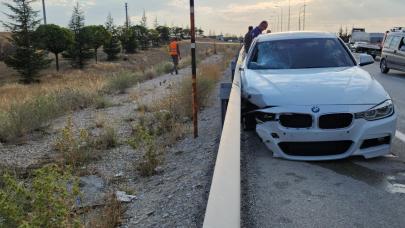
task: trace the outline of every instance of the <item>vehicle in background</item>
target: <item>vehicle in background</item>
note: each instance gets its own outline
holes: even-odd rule
[[[352,51],[362,53],[366,53],[370,55],[375,59],[378,55],[381,55],[382,45],[384,38],[384,33],[367,33],[364,28],[353,28],[352,31],[351,37],[349,43],[352,45],[350,46]]]
[[[255,130],[265,144],[273,153],[275,157],[297,160],[324,160],[341,159],[351,156],[360,156],[370,158],[389,154],[392,140],[395,136],[397,115],[394,110],[394,105],[389,95],[379,83],[367,72],[360,67],[374,63],[373,57],[366,54],[360,54],[359,64],[342,40],[333,34],[318,32],[289,32],[262,35],[255,39],[240,69],[241,75],[242,107],[242,122],[245,129]]]
[[[382,53],[380,64],[380,68],[382,73],[386,74],[392,69],[403,71],[405,71],[405,30],[399,30],[396,32],[392,32],[388,34],[383,48]]]

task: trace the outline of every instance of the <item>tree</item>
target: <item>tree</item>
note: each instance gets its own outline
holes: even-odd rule
[[[126,27],[120,27],[119,30],[119,38],[124,49],[126,53],[135,53],[137,48],[138,48],[138,43],[135,34],[135,32],[130,28],[127,29]]]
[[[147,25],[147,21],[146,12],[147,11],[143,10],[143,16],[142,16],[140,24],[141,26],[147,28],[145,27],[149,27]]]
[[[83,28],[83,32],[88,39],[88,44],[92,47],[94,51],[94,55],[96,63],[98,62],[98,56],[97,58],[98,50],[105,42],[111,38],[111,36],[104,27],[105,26],[100,25],[96,26],[97,25],[92,25],[90,26],[86,26]]]
[[[59,72],[59,54],[68,49],[73,43],[74,35],[69,29],[63,28],[57,25],[51,24],[43,25],[39,26],[35,32],[35,41],[38,46],[43,49],[47,50],[55,55],[56,69]]]
[[[202,37],[204,35],[204,31],[200,28],[199,28],[195,30],[197,31],[195,32],[199,35],[198,36]]]
[[[156,29],[156,30],[159,34],[160,39],[162,43],[166,43],[169,42],[170,38],[170,28],[166,26],[158,26]]]
[[[117,55],[121,52],[121,46],[119,38],[119,34],[117,29],[114,25],[113,19],[110,14],[107,18],[107,21],[105,26],[107,31],[110,33],[110,38],[104,43],[103,48],[104,51],[107,55],[107,60],[113,60],[117,59]]]
[[[74,33],[74,42],[63,55],[65,58],[70,59],[72,66],[79,68],[83,68],[86,60],[91,58],[92,54],[90,51],[90,47],[89,43],[90,39],[87,32],[84,32],[84,23],[85,19],[83,13],[80,8],[79,3],[77,3],[73,10],[72,16],[69,25],[70,30]]]
[[[156,29],[159,25],[157,16],[156,15],[154,22],[154,28]]]
[[[179,39],[181,39],[181,37],[183,33],[183,29],[180,27],[174,27],[170,28],[171,32],[170,30],[171,36],[175,37]]]
[[[47,53],[41,50],[38,50],[34,45],[33,33],[40,23],[40,19],[38,19],[38,12],[33,10],[31,4],[36,0],[12,0],[13,4],[7,3],[3,3],[13,14],[4,14],[13,22],[2,22],[3,26],[12,33],[10,40],[11,44],[15,47],[15,52],[12,54],[6,57],[5,62],[8,66],[14,68],[19,73],[22,78],[21,81],[24,83],[30,83],[39,81],[37,78],[41,70],[49,67],[51,60],[46,57]]]
[[[141,25],[136,25],[131,27],[132,31],[133,30],[136,40],[138,40],[140,44],[142,49],[144,50],[148,48],[149,44],[149,38],[148,29],[145,27]]]
[[[148,32],[149,37],[147,38],[153,43],[151,44],[155,47],[158,47],[160,44],[160,36],[158,31],[154,29],[150,29]]]

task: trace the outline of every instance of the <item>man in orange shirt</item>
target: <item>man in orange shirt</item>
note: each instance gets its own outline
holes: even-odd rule
[[[175,72],[177,76],[178,72],[178,67],[179,59],[181,59],[180,51],[179,46],[177,40],[177,38],[173,38],[169,45],[169,53],[172,58],[174,67],[172,72],[171,73],[172,75],[174,71]]]

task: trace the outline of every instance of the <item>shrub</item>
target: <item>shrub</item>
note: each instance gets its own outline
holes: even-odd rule
[[[20,103],[12,103],[7,111],[0,113],[0,123],[7,123],[0,125],[0,141],[12,141],[34,130],[41,128],[52,119],[68,111],[71,111],[86,107],[94,102],[94,94],[84,92],[72,89],[68,89],[59,91],[46,95],[38,96]]]
[[[141,78],[138,74],[136,74],[129,72],[122,72],[117,75],[113,76],[107,83],[106,88],[105,86],[104,90],[109,93],[117,92],[124,93],[127,88],[129,88],[141,80],[142,76]]]
[[[75,168],[97,157],[95,151],[92,147],[93,145],[92,140],[89,134],[86,130],[82,129],[81,128],[79,136],[76,136],[74,130],[73,122],[70,116],[67,121],[66,125],[62,130],[60,136],[56,140],[54,147],[59,152],[61,156],[61,160],[62,164],[71,166]]]
[[[94,104],[96,109],[103,109],[108,108],[113,106],[113,103],[108,100],[104,97],[100,95],[98,96],[96,96],[94,100]]]
[[[0,177],[3,187],[0,191],[0,219],[0,226],[3,225],[6,227],[68,227],[79,226],[79,221],[74,219],[72,208],[74,207],[75,198],[77,197],[79,192],[78,187],[78,182],[73,178],[69,169],[59,167],[55,165],[49,165],[35,171],[33,180],[31,184],[25,184],[20,182],[10,175],[6,174]]]
[[[115,193],[109,193],[106,198],[104,206],[101,209],[100,215],[93,218],[90,222],[89,227],[104,228],[112,228],[116,227],[121,224],[121,218],[122,214],[124,211],[124,209],[120,201],[119,202]]]
[[[156,73],[159,75],[166,74],[172,72],[173,68],[173,63],[169,62],[164,62],[159,64],[154,68],[156,69]]]
[[[162,148],[156,142],[156,136],[152,135],[147,129],[140,125],[136,127],[135,133],[135,137],[128,142],[134,149],[143,148],[145,152],[141,160],[138,164],[137,169],[139,171],[140,175],[145,177],[154,175],[156,173],[156,169],[161,163]]]
[[[104,129],[103,127],[103,131],[94,141],[94,146],[98,149],[108,149],[116,147],[118,144],[118,137],[114,128],[110,127],[105,127]]]

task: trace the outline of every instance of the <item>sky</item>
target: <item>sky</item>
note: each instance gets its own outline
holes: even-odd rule
[[[288,27],[288,21],[290,17],[290,30],[298,30],[299,18],[299,10],[303,11],[304,2],[306,3],[305,30],[311,30],[337,32],[341,26],[349,30],[353,27],[364,27],[369,32],[383,32],[395,26],[405,26],[405,0],[289,0],[195,0],[196,10],[196,25],[204,30],[207,36],[210,32],[214,34],[232,34],[241,35],[245,33],[249,25],[256,25],[263,20],[269,20],[271,31],[281,31],[281,20],[284,32]],[[87,24],[104,24],[106,17],[110,13],[114,19],[116,24],[123,24],[125,20],[124,3],[128,2],[130,19],[133,24],[139,23],[144,10],[148,19],[149,26],[153,27],[153,23],[156,17],[159,24],[171,26],[175,25],[186,27],[189,23],[189,0],[45,0],[47,8],[47,22],[67,26],[74,5],[78,1],[84,10]],[[42,10],[41,0],[38,0],[34,5],[35,10]],[[0,4],[0,12],[9,12],[4,5]],[[0,13],[0,20],[6,20],[4,14]],[[0,2],[11,2],[11,0],[0,0]],[[300,18],[303,19],[303,12]]]

